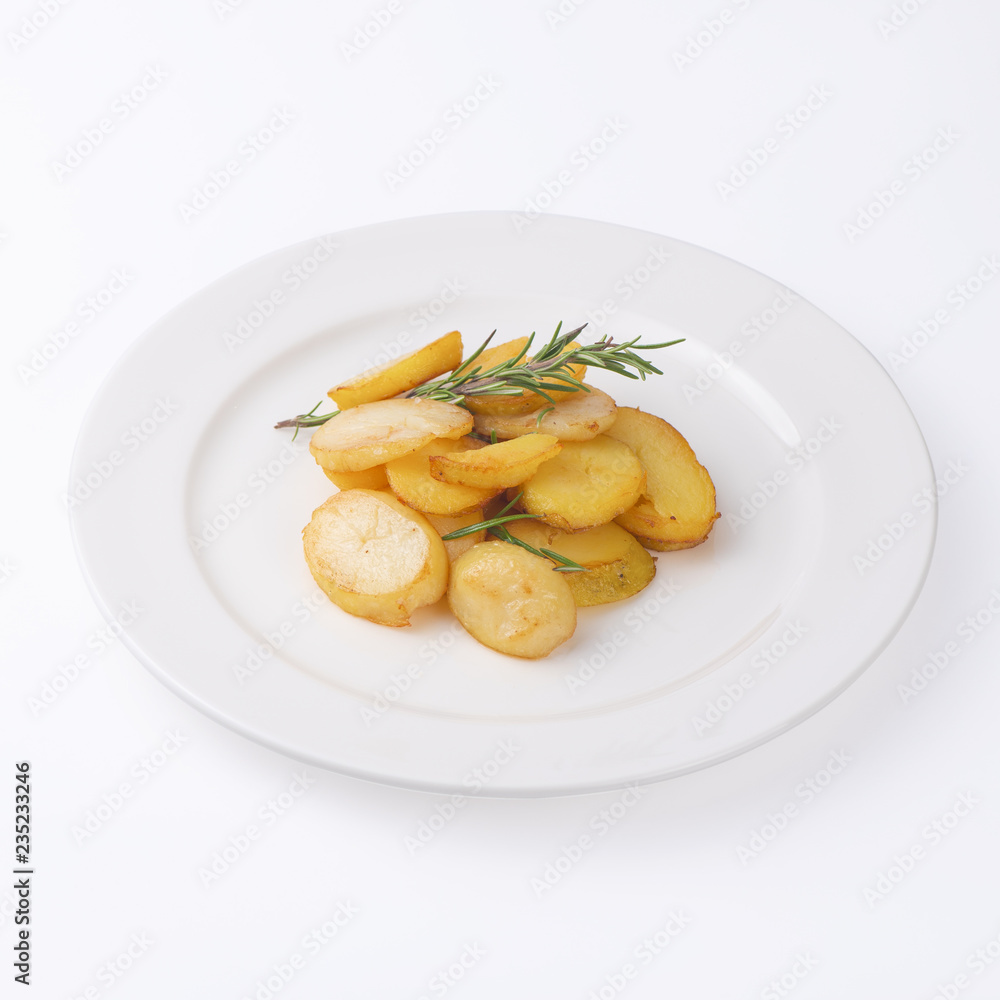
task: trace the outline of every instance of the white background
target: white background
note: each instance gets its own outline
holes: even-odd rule
[[[169,4],[8,2],[0,15],[3,90],[0,216],[2,488],[0,530],[4,770],[27,758],[34,774],[33,991],[48,998],[409,997],[631,997],[995,997],[1000,989],[1000,808],[997,652],[997,570],[996,374],[1000,281],[962,286],[999,253],[997,8],[970,0],[856,0],[824,5],[775,0],[651,4],[633,0],[533,1],[478,6],[449,0],[366,2],[179,0]],[[940,504],[937,547],[927,584],[909,620],[864,677],[815,717],[765,746],[711,769],[649,788],[590,854],[543,893],[536,881],[621,793],[553,799],[472,801],[422,849],[406,846],[446,799],[307,770],[308,790],[217,880],[198,876],[303,769],[212,722],[160,686],[117,641],[98,651],[103,624],[75,564],[64,497],[78,421],[116,359],[161,314],[238,265],[280,246],[366,223],[462,209],[521,211],[612,118],[622,133],[559,197],[551,210],[676,236],[739,260],[786,284],[849,329],[888,368],[919,421],[938,471],[954,470]],[[403,184],[386,177],[484,78],[494,90]],[[899,686],[950,640],[962,651],[919,695],[904,701]],[[0,884],[4,997],[12,980],[13,890]],[[93,835],[79,836],[80,824],[125,780],[134,793]],[[234,157],[242,170],[203,211],[181,210]],[[78,332],[39,373],[23,374],[34,353],[75,317]],[[279,111],[292,120],[252,162],[238,150]],[[850,763],[812,798],[801,789],[838,751]],[[106,118],[111,126],[94,150],[66,169],[67,151]],[[82,652],[88,666],[40,709],[41,692]],[[303,940],[339,912],[357,912],[322,948]],[[642,948],[675,914],[684,926],[651,961]],[[118,273],[120,293],[87,323],[85,303]],[[12,847],[12,777],[0,811],[3,867]],[[134,777],[172,732],[182,741],[144,781]],[[362,49],[351,43],[380,6],[386,22]],[[754,149],[767,160],[725,189]],[[763,830],[772,838],[753,858],[745,850]],[[978,613],[980,623],[967,644],[958,629]],[[440,978],[466,954],[462,980]],[[768,822],[790,805],[776,837]],[[118,100],[137,86],[133,109]]]

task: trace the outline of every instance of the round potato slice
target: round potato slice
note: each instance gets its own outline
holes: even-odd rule
[[[310,441],[310,452],[320,466],[335,472],[360,472],[411,453],[438,438],[456,439],[470,432],[473,424],[472,416],[462,408],[449,403],[418,398],[399,398],[360,404],[331,418],[318,428]]]
[[[325,476],[341,490],[354,489],[383,489],[389,486],[384,465],[379,465],[359,472],[335,472],[329,469],[323,468]]]
[[[305,558],[314,579],[330,600],[351,614],[389,626],[407,626],[413,610],[437,602],[447,589],[449,562],[443,541],[424,517],[384,492],[354,489],[336,493],[315,510],[303,533]]]
[[[629,407],[621,407],[617,421],[608,436],[625,443],[634,450],[647,474],[647,483],[643,495],[633,507],[617,517],[617,523],[634,535],[646,547],[661,551],[669,551],[694,547],[706,540],[719,514],[716,510],[716,493],[711,477],[683,436],[671,425],[660,417]]]
[[[480,509],[500,491],[499,487],[490,489],[444,483],[432,478],[430,461],[432,456],[464,452],[468,446],[464,440],[456,441],[441,438],[406,456],[389,462],[386,467],[389,486],[397,497],[405,504],[423,513],[452,516]]]
[[[553,435],[535,434],[483,446],[473,450],[430,456],[430,475],[440,482],[489,489],[501,489],[518,485],[532,475],[542,463],[558,454],[562,447]]]
[[[447,535],[459,529],[469,527],[484,520],[483,511],[477,510],[463,514],[454,516],[448,516],[429,514],[424,515],[428,521],[442,538],[449,558],[452,562],[474,545],[486,540],[486,529],[451,540],[444,540],[443,536]]]
[[[618,601],[635,595],[651,582],[655,574],[655,561],[637,539],[614,522],[571,534],[536,520],[525,519],[509,522],[506,527],[510,534],[539,549],[548,549],[585,567],[585,571],[567,572],[563,574],[579,608]]]
[[[481,643],[501,653],[532,659],[546,656],[572,636],[576,625],[576,604],[563,573],[555,572],[550,561],[504,541],[490,540],[475,545],[456,560],[452,567],[448,596],[449,605],[464,628]]]
[[[567,397],[576,391],[576,387],[567,384],[567,389],[555,388],[547,389],[546,394],[551,397],[551,401],[540,394],[527,390],[508,395],[465,396],[465,404],[474,414],[507,415],[529,414]],[[527,345],[528,337],[522,337],[485,350],[475,361],[475,365],[485,370],[515,357]],[[586,365],[570,365],[564,373],[579,381],[583,381],[586,373]],[[566,345],[562,353],[578,349],[581,345],[575,341]],[[546,381],[557,383],[558,379],[550,377]],[[530,359],[524,358],[521,363]]]
[[[534,475],[523,484],[520,504],[524,511],[547,523],[568,531],[578,531],[610,522],[633,506],[642,494],[647,478],[634,452],[625,444],[605,435],[599,435],[589,442],[564,442],[560,453],[542,464]]]
[[[487,438],[493,431],[499,439],[509,439],[537,432],[554,436],[561,441],[581,441],[590,440],[609,429],[615,423],[617,408],[615,402],[609,395],[593,387],[588,387],[590,391],[580,390],[565,396],[563,400],[550,405],[548,412],[533,413],[518,415],[475,415],[475,430]]]
[[[343,411],[364,403],[386,399],[400,394],[422,383],[454,369],[461,362],[462,348],[462,339],[459,331],[452,331],[429,344],[383,365],[372,368],[329,390],[328,394],[335,402],[339,410]]]

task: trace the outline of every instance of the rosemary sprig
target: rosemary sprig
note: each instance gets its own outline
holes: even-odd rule
[[[456,540],[494,526],[499,526],[510,520],[532,517],[533,515],[524,513],[508,514],[520,499],[523,494],[522,490],[501,509],[495,517],[484,522],[478,522],[472,525],[461,528],[442,536],[442,541]]]
[[[551,550],[543,548],[537,549],[513,535],[504,527],[495,527],[488,529],[489,533],[502,540],[519,546],[534,554],[548,558],[558,564],[552,568],[556,572],[575,572],[586,571],[586,568],[571,560]]]
[[[484,522],[480,522],[460,528],[441,537],[443,541],[451,541],[497,527],[514,520],[534,517],[534,515],[523,513],[517,513],[504,516],[499,516]]]
[[[573,365],[583,365],[612,372],[633,379],[645,380],[647,375],[663,372],[636,352],[658,349],[681,343],[683,338],[656,344],[640,344],[637,337],[618,345],[607,334],[597,343],[566,350],[587,324],[563,334],[561,321],[550,340],[529,360],[525,360],[535,335],[531,335],[519,353],[506,361],[485,369],[476,363],[497,331],[491,333],[482,344],[449,375],[421,384],[403,395],[464,405],[465,397],[517,395],[524,391],[536,392],[552,404],[552,391],[591,391],[569,373]],[[316,427],[338,413],[316,415],[317,404],[311,412],[277,423],[276,427]]]
[[[656,344],[639,344],[639,337],[618,345],[608,335],[593,345],[586,345],[567,350],[568,345],[582,332],[586,324],[562,334],[560,322],[548,343],[529,360],[525,359],[535,334],[531,335],[520,352],[512,358],[485,370],[473,364],[494,334],[467,361],[448,376],[422,384],[409,391],[407,395],[461,404],[466,396],[516,395],[526,390],[537,393],[552,403],[551,391],[590,390],[568,372],[571,367],[580,364],[613,372],[632,379],[644,379],[649,374],[663,373],[635,351],[658,349],[680,343],[682,339]]]
[[[536,555],[547,558],[558,564],[553,569],[557,572],[569,572],[586,571],[585,567],[551,550],[543,548],[536,548],[511,534],[503,525],[514,520],[534,517],[526,513],[508,513],[521,497],[520,492],[494,518],[461,528],[442,536],[443,541],[455,540],[484,530],[505,542],[517,545]]]
[[[340,411],[336,410],[331,413],[316,415],[315,411],[321,406],[323,401],[321,400],[308,413],[299,415],[293,418],[280,421],[274,425],[275,430],[287,427],[296,427],[292,438],[294,442],[300,428],[318,426],[324,423],[332,417],[338,415]]]

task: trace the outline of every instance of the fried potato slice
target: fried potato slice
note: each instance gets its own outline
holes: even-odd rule
[[[487,396],[464,396],[465,405],[474,414],[514,415],[531,413],[573,395],[577,389],[569,385],[566,390],[558,389],[546,390],[552,401],[537,393],[524,389],[519,394]],[[475,366],[480,366],[484,371],[516,356],[527,345],[528,337],[522,337],[485,350],[475,361]],[[579,381],[583,381],[586,373],[586,365],[571,365],[564,372]],[[566,345],[562,354],[579,348],[580,344],[574,341]]]
[[[592,439],[612,426],[616,417],[617,408],[614,400],[607,394],[593,387],[588,387],[589,391],[581,390],[568,394],[561,401],[547,406],[553,407],[539,418],[538,413],[511,415],[497,415],[477,414],[474,419],[476,432],[488,437],[492,432],[500,439],[508,439],[537,432],[553,435],[561,441],[583,441]]]
[[[494,444],[487,444],[475,450],[430,456],[430,475],[439,482],[489,489],[501,489],[517,485],[533,475],[541,464],[559,453],[561,446],[554,436],[546,434],[532,434]]]
[[[452,370],[460,364],[463,350],[460,331],[452,331],[427,345],[380,366],[373,367],[329,390],[328,394],[335,402],[341,412],[361,404],[390,398]]]
[[[304,554],[312,576],[330,600],[349,613],[383,625],[406,626],[414,609],[437,602],[446,592],[449,569],[448,555],[438,534],[422,515],[408,508],[387,493],[368,490],[346,490],[333,495],[313,512],[312,518],[303,531]]]
[[[310,452],[320,466],[335,472],[361,472],[413,452],[439,438],[460,438],[472,430],[472,416],[462,408],[452,404],[418,398],[401,398],[360,404],[328,420],[317,429],[310,442]]]
[[[441,439],[433,442],[405,456],[387,463],[386,468],[389,486],[393,492],[403,503],[423,513],[450,516],[454,516],[480,509],[500,491],[500,487],[484,489],[470,486],[448,484],[434,479],[431,474],[430,459],[434,456],[465,452],[467,446],[464,441]]]
[[[524,510],[542,521],[568,531],[578,531],[610,522],[633,506],[645,489],[646,477],[638,458],[628,445],[606,435],[599,435],[590,441],[578,442],[564,442],[560,453],[542,464],[534,475],[523,484],[520,504]]]
[[[506,527],[510,534],[539,549],[548,549],[585,567],[585,572],[563,572],[578,607],[593,606],[618,601],[635,595],[649,584],[655,575],[655,560],[632,535],[613,522],[575,533],[568,533],[539,521],[526,519],[508,522]]]
[[[461,515],[451,516],[428,514],[423,514],[441,537],[461,528],[469,527],[484,520],[483,510],[476,510]],[[474,545],[487,539],[485,529],[453,540],[443,540],[449,558],[452,562]]]
[[[481,643],[502,653],[525,658],[539,658],[547,655],[571,637],[576,627],[576,604],[563,573],[555,572],[550,561],[504,541],[490,540],[475,545],[456,560],[452,567],[448,595],[449,605],[464,628]]]
[[[485,348],[479,355],[474,364],[484,370],[497,366],[503,362],[511,359],[522,352],[528,343],[529,338],[525,336]]]
[[[356,472],[337,472],[324,468],[323,470],[329,480],[342,490],[353,489],[371,489],[375,490],[387,488],[388,482],[384,465],[378,465],[368,469]]]
[[[494,398],[469,396],[465,398],[465,404],[473,413],[486,412],[528,412],[531,407],[526,393],[503,397],[502,405],[500,401],[501,397]],[[529,337],[521,337],[501,344],[486,348],[474,362],[474,367],[478,367],[483,371],[516,357],[527,345]],[[501,411],[494,411],[493,406],[501,406]]]
[[[616,518],[617,523],[634,535],[646,547],[661,551],[675,550],[693,547],[705,541],[718,517],[715,488],[709,473],[698,461],[695,453],[682,435],[664,419],[631,407],[620,407],[616,422],[607,434],[632,448],[646,472],[647,482],[641,498],[633,507]]]

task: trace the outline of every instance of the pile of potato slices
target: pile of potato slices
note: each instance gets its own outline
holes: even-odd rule
[[[609,395],[594,387],[536,394],[466,396],[463,405],[402,395],[462,363],[462,339],[457,330],[389,364],[363,373],[328,392],[340,412],[317,429],[309,445],[312,456],[339,490],[315,510],[303,534],[306,561],[317,584],[342,610],[380,624],[405,627],[414,611],[444,598],[464,628],[485,646],[514,657],[544,658],[574,634],[578,608],[619,601],[637,594],[653,580],[656,562],[650,552],[690,548],[706,540],[718,515],[713,481],[681,434],[663,419],[633,407],[619,407]],[[561,572],[553,560],[481,530],[447,542],[441,537],[492,519],[504,508],[532,516],[507,522],[502,527],[533,549],[551,551],[585,568]],[[524,338],[486,349],[476,361],[484,369],[516,356],[525,346]],[[583,382],[586,368],[575,365],[570,374]]]

